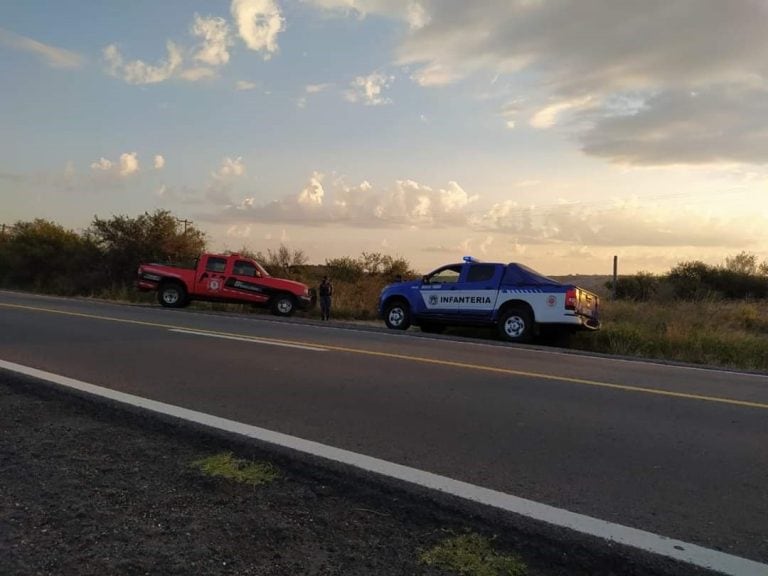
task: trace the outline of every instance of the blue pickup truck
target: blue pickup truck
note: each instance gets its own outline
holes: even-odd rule
[[[425,332],[439,332],[449,325],[495,326],[503,339],[514,342],[529,342],[544,326],[566,331],[583,329],[594,330],[599,328],[599,299],[597,295],[584,289],[548,278],[521,264],[484,263],[466,256],[463,262],[442,266],[418,280],[390,284],[382,290],[379,300],[379,313],[390,329],[405,330],[415,323]]]

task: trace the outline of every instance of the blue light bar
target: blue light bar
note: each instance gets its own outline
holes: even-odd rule
[[[464,256],[463,259],[464,262],[471,263],[477,263],[480,261],[470,256]]]

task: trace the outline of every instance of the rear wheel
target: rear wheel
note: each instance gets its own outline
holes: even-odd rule
[[[161,305],[165,307],[176,308],[187,306],[187,293],[185,288],[180,284],[173,282],[167,283],[161,285],[158,291],[158,300]]]
[[[511,342],[528,342],[532,338],[533,330],[533,322],[532,317],[529,311],[522,307],[515,307],[506,309],[502,312],[499,319],[498,328],[499,335],[504,339]]]
[[[386,305],[384,316],[385,322],[388,328],[398,330],[405,330],[409,328],[411,324],[411,314],[409,306],[406,302],[398,300]]]
[[[271,310],[274,315],[283,316],[290,316],[296,311],[296,302],[293,296],[289,294],[278,294],[274,299],[271,306]]]

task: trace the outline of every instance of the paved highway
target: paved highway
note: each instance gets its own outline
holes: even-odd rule
[[[221,315],[47,297],[0,291],[0,360],[22,364],[102,386],[346,449],[569,510],[762,562],[768,562],[768,376],[590,356],[551,350],[347,326],[273,317]]]

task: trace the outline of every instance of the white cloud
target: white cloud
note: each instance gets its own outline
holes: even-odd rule
[[[158,170],[163,169],[165,165],[165,159],[162,155],[158,154],[154,156],[153,164],[155,169]]]
[[[139,171],[139,165],[136,151],[130,153],[125,153],[121,154],[119,162],[119,174],[122,176],[127,176]]]
[[[97,162],[93,162],[90,167],[95,172],[100,172],[122,177],[128,176],[139,171],[139,167],[138,156],[136,152],[127,152],[120,155],[117,163],[103,157],[100,158]]]
[[[394,76],[388,76],[380,72],[376,72],[366,76],[359,76],[350,84],[351,88],[345,92],[345,98],[351,102],[361,102],[370,106],[383,105],[391,103],[391,99],[383,96],[383,91],[389,88],[394,80]]]
[[[216,71],[210,68],[202,67],[195,67],[182,70],[177,74],[179,78],[192,82],[212,78],[216,76]]]
[[[558,116],[563,113],[574,110],[578,110],[589,109],[593,99],[588,96],[587,97],[562,101],[551,104],[535,112],[528,122],[533,127],[541,129],[552,128],[557,122]]]
[[[229,48],[233,43],[228,22],[221,17],[203,17],[196,13],[189,30],[190,34],[200,40],[192,50],[186,50],[170,40],[166,41],[167,58],[155,64],[148,64],[141,60],[137,60],[126,62],[117,44],[111,44],[103,49],[102,53],[109,74],[122,79],[127,83],[136,85],[159,83],[175,77],[192,82],[213,78],[216,74],[216,68],[228,64],[230,57]],[[190,67],[183,67],[185,52],[197,65]]]
[[[236,81],[236,90],[241,91],[246,91],[255,89],[257,86],[257,84],[252,82],[246,81]]]
[[[166,42],[167,59],[161,61],[156,65],[150,65],[140,60],[125,62],[121,53],[116,44],[108,45],[103,51],[103,56],[108,66],[108,71],[111,75],[121,78],[129,84],[149,84],[162,82],[172,77],[182,64],[182,57],[181,50],[170,40]]]
[[[453,83],[457,81],[461,78],[461,74],[446,64],[434,63],[422,67],[411,75],[411,79],[421,86],[425,87],[434,86],[441,86]]]
[[[626,247],[630,246],[677,247],[689,246],[742,248],[751,245],[758,236],[759,219],[755,218],[751,221],[726,218],[692,208],[679,209],[671,211],[665,207],[632,199],[599,206],[563,202],[550,206],[522,206],[511,200],[496,204],[488,211],[471,217],[468,224],[476,230],[492,231],[512,235],[519,241],[529,244],[565,244],[580,246]]]
[[[217,170],[211,173],[211,176],[215,179],[220,180],[243,176],[245,173],[245,166],[241,157],[234,158],[226,157],[222,160],[221,164]]]
[[[314,94],[322,92],[328,89],[334,85],[330,83],[322,83],[320,84],[310,84],[305,87],[305,92],[308,94]]]
[[[316,225],[337,222],[352,226],[365,227],[394,228],[417,225],[424,226],[441,226],[466,223],[464,211],[467,206],[477,200],[479,196],[466,193],[457,182],[449,182],[447,187],[435,189],[411,180],[398,180],[388,189],[377,189],[366,180],[352,187],[342,179],[337,179],[328,185],[324,184],[325,175],[315,171],[301,191],[294,195],[264,204],[257,204],[253,197],[248,197],[236,207],[228,208],[218,216],[212,216],[210,220],[233,220],[272,222],[299,222]]]
[[[277,37],[283,30],[285,25],[280,8],[274,0],[232,0],[231,7],[231,13],[236,23],[239,35],[249,49],[263,53],[263,58],[268,59],[278,51]]]
[[[32,53],[40,57],[49,66],[55,68],[78,68],[82,66],[84,61],[83,57],[75,52],[45,44],[36,40],[15,33],[11,31],[0,28],[0,42],[14,49]]]
[[[101,156],[100,160],[91,164],[91,169],[95,171],[109,171],[113,168],[113,163],[109,160]]]
[[[205,18],[195,13],[193,23],[190,30],[192,35],[202,39],[193,56],[195,60],[211,66],[220,66],[228,63],[230,58],[228,49],[233,43],[227,21],[219,17],[209,17]]]
[[[325,193],[322,183],[324,176],[323,174],[315,172],[307,185],[298,196],[297,203],[302,206],[317,207],[322,206]]]
[[[323,9],[336,11],[346,14],[354,14],[362,19],[369,14],[381,15],[400,19],[406,22],[411,29],[418,29],[426,25],[430,21],[430,16],[425,6],[426,2],[415,0],[304,0]]]

